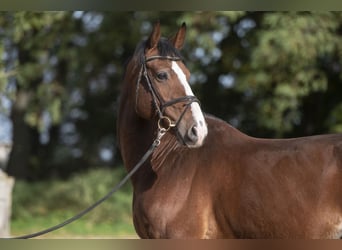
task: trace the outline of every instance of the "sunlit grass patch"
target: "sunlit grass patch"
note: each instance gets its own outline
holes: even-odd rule
[[[104,196],[120,181],[125,174],[125,169],[96,169],[83,174],[78,174],[66,181],[57,180],[32,183],[17,181],[14,188],[13,195],[11,230],[12,235],[21,235],[36,232],[50,227],[60,223],[73,216]],[[122,235],[135,235],[134,228],[132,222],[132,212],[131,208],[132,194],[130,183],[126,185],[106,201],[97,207],[92,211],[78,220],[60,229],[53,233],[49,233],[46,237],[61,236],[69,236],[104,235],[116,237]]]

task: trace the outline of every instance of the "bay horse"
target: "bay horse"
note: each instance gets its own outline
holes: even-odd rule
[[[124,164],[129,172],[148,149],[162,128],[164,133],[159,145],[149,158],[131,178],[133,189],[133,220],[137,234],[142,238],[308,238],[340,238],[342,234],[342,135],[324,135],[287,139],[261,139],[248,136],[216,117],[202,112],[198,100],[194,95],[188,83],[190,75],[180,54],[185,39],[186,27],[184,23],[175,35],[169,39],[161,37],[160,24],[156,23],[149,37],[138,45],[132,57],[126,66],[118,116],[118,140]]]

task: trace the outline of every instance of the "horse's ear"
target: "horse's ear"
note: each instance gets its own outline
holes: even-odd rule
[[[160,29],[160,22],[158,21],[154,26],[153,30],[149,37],[147,45],[149,50],[156,48],[160,39],[161,34]]]
[[[170,41],[174,46],[176,48],[179,50],[183,47],[185,39],[186,31],[186,25],[184,21],[182,25],[176,34],[171,38],[170,37]]]

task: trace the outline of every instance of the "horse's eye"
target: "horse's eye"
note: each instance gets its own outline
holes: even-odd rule
[[[165,72],[158,72],[157,75],[157,79],[163,81],[168,79],[168,74]]]

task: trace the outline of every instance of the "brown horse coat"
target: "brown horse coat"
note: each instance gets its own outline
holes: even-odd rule
[[[180,143],[176,128],[166,133],[159,146],[148,161],[142,166],[132,178],[133,190],[133,207],[134,225],[139,236],[143,238],[340,238],[342,234],[342,135],[326,135],[288,139],[259,139],[245,135],[221,120],[209,115],[205,115],[208,133],[201,147],[190,148]],[[126,167],[129,171],[140,159],[156,137],[158,117],[152,116],[148,119],[138,114],[136,106],[136,93],[135,89],[139,68],[133,60],[128,66],[122,93],[118,122],[118,131],[121,153]],[[145,95],[139,94],[139,102],[143,103],[142,97],[146,98],[145,110],[153,108],[151,97],[145,87]],[[144,50],[152,55],[159,54],[158,49]],[[186,123],[190,116],[185,116],[182,122]],[[150,38],[156,35],[154,30]],[[159,41],[159,36],[154,37]]]
[[[318,136],[285,140],[267,140],[252,138],[241,133],[224,122],[212,117],[207,117],[209,134],[204,145],[196,149],[189,149],[179,144],[175,137],[170,134],[164,137],[160,146],[151,161],[157,171],[150,172],[150,176],[141,176],[143,184],[135,187],[134,218],[138,234],[144,238],[340,238],[342,231],[342,135]]]

